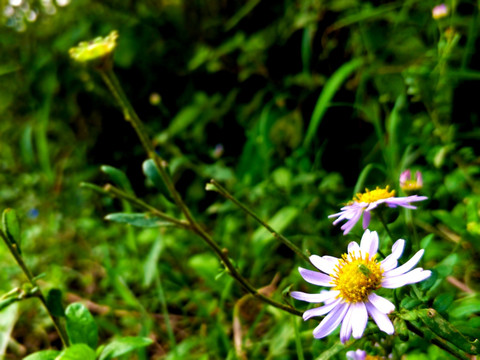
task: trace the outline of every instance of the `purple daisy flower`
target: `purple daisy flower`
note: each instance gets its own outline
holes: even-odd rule
[[[423,249],[419,251],[403,265],[397,267],[397,261],[403,253],[405,240],[401,239],[396,241],[392,248],[392,253],[380,262],[376,258],[379,240],[377,232],[366,230],[361,240],[360,245],[356,242],[350,242],[347,254],[343,254],[341,259],[329,256],[322,257],[315,255],[310,256],[311,263],[321,272],[308,270],[300,267],[299,272],[304,279],[311,284],[333,288],[313,294],[295,291],[290,294],[295,299],[313,303],[325,303],[321,306],[307,310],[303,314],[304,321],[316,316],[326,315],[313,332],[315,338],[319,339],[331,334],[341,322],[340,341],[345,342],[352,336],[357,339],[361,337],[366,327],[369,315],[373,318],[379,329],[388,334],[394,334],[394,327],[387,314],[395,310],[395,305],[372,291],[382,288],[397,288],[425,280],[431,275],[431,271],[418,268],[411,270],[419,261],[424,253]]]
[[[371,217],[371,213],[370,212],[382,204],[386,204],[388,207],[393,208],[400,206],[405,208],[414,209],[417,208],[409,203],[424,200],[428,197],[415,195],[404,197],[394,197],[395,193],[395,189],[390,191],[388,185],[385,189],[377,187],[377,188],[371,191],[367,189],[364,193],[360,193],[356,194],[352,201],[342,208],[340,212],[329,216],[329,218],[336,217],[338,218],[332,223],[335,225],[343,220],[347,220],[345,224],[342,225],[341,229],[344,230],[344,236],[350,231],[363,215],[362,225],[364,230],[368,227]]]
[[[420,171],[416,171],[415,176],[415,178],[412,177],[411,171],[408,169],[401,173],[401,174],[399,178],[399,181],[401,189],[407,192],[408,191],[413,191],[420,190],[423,186],[423,180],[422,175]]]
[[[449,12],[449,9],[446,4],[442,4],[435,6],[432,10],[432,15],[433,19],[437,20],[443,18],[447,16]]]
[[[348,351],[346,354],[347,359],[352,360],[366,360],[366,356],[367,356],[366,352],[363,350],[358,350],[354,351]]]
[[[346,354],[347,359],[350,360],[377,360],[385,359],[385,357],[374,355],[367,355],[366,351],[358,349],[355,351],[348,351]],[[388,358],[392,358],[391,354]]]

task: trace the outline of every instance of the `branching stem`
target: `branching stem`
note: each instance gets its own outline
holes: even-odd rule
[[[267,229],[274,237],[282,242],[300,257],[307,262],[310,263],[309,258],[302,250],[284,236],[276,231],[268,224],[261,219],[250,209],[239,201],[222,186],[215,180],[213,179],[209,181],[216,188],[218,193],[219,193],[226,198],[231,201],[236,205],[242,210],[253,218],[259,223]]]
[[[143,147],[147,154],[153,161],[160,175],[172,197],[175,203],[186,219],[187,227],[179,220],[175,220],[177,224],[182,223],[182,226],[197,234],[213,251],[219,258],[226,268],[228,272],[245,290],[264,302],[285,311],[295,315],[301,316],[302,313],[294,308],[276,301],[258,292],[256,288],[245,278],[243,277],[229,259],[227,250],[221,248],[214,240],[196,221],[185,203],[176,189],[171,178],[166,170],[167,162],[160,157],[155,151],[142,122],[132,107],[112,69],[108,68],[99,70],[102,78],[120,106],[123,112],[125,119],[131,123],[137,134]],[[146,205],[138,199],[134,201],[143,207]]]
[[[45,297],[36,283],[35,279],[33,275],[28,268],[24,261],[15,244],[11,243],[4,232],[0,229],[0,236],[3,240],[18,265],[22,270],[32,287],[37,289],[35,296],[39,298],[46,310],[53,323],[54,326],[61,340],[64,347],[68,347],[69,345],[68,337],[62,325],[57,317],[52,314],[47,304]]]

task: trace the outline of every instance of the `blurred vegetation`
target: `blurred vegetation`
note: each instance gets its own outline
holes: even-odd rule
[[[120,35],[114,58],[116,72],[136,110],[145,123],[160,155],[169,161],[172,178],[195,215],[257,288],[269,286],[272,295],[282,302],[282,292],[291,286],[308,291],[296,268],[304,263],[232,204],[204,187],[213,177],[260,216],[302,248],[315,254],[341,256],[349,241],[358,239],[362,232],[359,224],[347,238],[327,219],[362,189],[388,185],[398,190],[399,173],[408,168],[423,172],[425,185],[421,192],[430,198],[415,213],[391,211],[389,221],[394,236],[412,241],[412,223],[425,251],[422,267],[435,270],[436,283],[428,291],[428,303],[471,338],[479,338],[480,166],[480,113],[476,92],[480,78],[478,43],[479,22],[477,1],[448,1],[449,15],[436,21],[431,15],[436,1],[296,0],[272,1],[262,0],[63,1],[3,0],[0,31],[0,202],[3,208],[15,208],[21,219],[24,256],[35,274],[45,273],[39,283],[45,291],[60,289],[65,304],[81,300],[95,316],[102,342],[116,336],[149,336],[156,343],[136,356],[140,359],[315,359],[338,342],[336,335],[317,342],[311,335],[313,324],[245,297],[243,290],[224,274],[217,258],[198,240],[180,229],[129,227],[102,219],[108,214],[134,211],[130,205],[79,187],[82,182],[101,184],[115,181],[105,164],[123,171],[130,180],[118,185],[162,208],[170,206],[141,171],[146,155],[97,73],[73,63],[68,56],[69,47],[116,29]],[[0,317],[0,349],[7,359],[19,359],[38,350],[62,347],[49,319],[33,299],[6,308]],[[451,358],[415,335],[400,346],[407,359]],[[26,281],[5,249],[1,253],[0,289],[5,293]],[[373,332],[354,346],[372,347],[377,334]],[[373,222],[373,228],[386,237],[381,225]]]

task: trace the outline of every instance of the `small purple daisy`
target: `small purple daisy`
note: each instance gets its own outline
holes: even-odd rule
[[[409,203],[420,201],[428,199],[427,197],[414,195],[405,197],[394,197],[395,193],[395,189],[390,191],[388,185],[385,189],[377,187],[377,188],[371,191],[367,189],[364,193],[357,193],[350,203],[341,208],[340,212],[329,216],[329,218],[336,217],[338,218],[332,223],[335,225],[344,219],[348,221],[340,227],[344,232],[344,236],[350,231],[363,215],[362,225],[364,230],[368,227],[371,217],[371,213],[370,212],[382,204],[386,204],[388,207],[393,208],[400,206],[405,208],[414,209],[417,208]]]
[[[392,247],[392,253],[381,261],[377,261],[376,257],[379,241],[377,232],[366,230],[361,240],[360,245],[356,242],[350,242],[347,254],[343,254],[341,259],[329,256],[322,257],[315,255],[310,256],[311,263],[321,272],[308,270],[300,267],[299,272],[304,279],[311,284],[333,288],[313,294],[295,291],[290,294],[295,299],[313,303],[325,303],[321,306],[307,310],[303,313],[303,319],[307,320],[313,317],[326,315],[313,332],[313,337],[320,339],[332,333],[341,322],[340,339],[344,344],[352,335],[356,339],[361,337],[366,327],[369,314],[381,330],[388,334],[394,334],[394,327],[387,314],[395,310],[395,305],[372,291],[382,288],[398,288],[405,285],[417,283],[426,279],[431,275],[431,271],[418,268],[411,270],[419,261],[424,253],[423,249],[419,251],[403,265],[397,267],[397,261],[403,253],[405,240],[397,240]]]

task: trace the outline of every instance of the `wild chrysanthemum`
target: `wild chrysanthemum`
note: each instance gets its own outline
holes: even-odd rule
[[[352,360],[366,360],[366,356],[367,356],[366,352],[363,350],[358,350],[354,351],[348,351],[346,355],[347,359]]]
[[[363,350],[358,349],[355,351],[348,351],[346,354],[346,358],[349,360],[381,360],[385,359],[384,357],[375,355],[369,355]]]
[[[412,177],[411,171],[408,169],[401,173],[399,180],[400,185],[401,189],[407,192],[420,190],[423,186],[423,180],[422,175],[420,171],[416,171],[415,176],[415,178]]]
[[[341,212],[330,215],[329,218],[336,217],[338,218],[332,223],[335,225],[344,219],[348,221],[342,225],[341,229],[344,230],[344,235],[350,231],[358,221],[363,213],[363,230],[368,227],[371,217],[370,212],[380,205],[384,204],[391,208],[399,206],[412,209],[416,209],[417,208],[409,203],[419,201],[427,199],[427,197],[414,195],[405,197],[394,197],[395,193],[395,189],[390,191],[388,186],[385,188],[377,188],[371,191],[367,189],[364,193],[359,193],[345,206],[341,208]]]
[[[381,330],[389,334],[393,334],[394,327],[387,315],[395,309],[394,304],[373,292],[381,288],[395,288],[423,281],[431,275],[431,271],[418,268],[411,270],[418,262],[423,255],[424,249],[418,251],[411,259],[397,268],[397,261],[403,252],[405,240],[397,240],[392,247],[392,253],[381,261],[377,261],[378,236],[375,231],[366,230],[359,246],[357,242],[351,242],[348,246],[348,253],[343,255],[340,259],[333,257],[312,255],[309,260],[321,272],[308,270],[300,267],[299,272],[306,281],[312,284],[331,288],[331,290],[313,294],[295,291],[290,294],[295,299],[313,303],[324,303],[323,306],[306,310],[303,315],[304,321],[316,316],[326,315],[313,332],[314,338],[322,338],[333,332],[341,322],[340,338],[343,343],[352,336],[357,339],[361,337],[366,327],[369,314]]]
[[[432,10],[432,15],[433,19],[437,20],[443,18],[447,16],[449,12],[449,10],[446,4],[442,4],[435,6]]]

